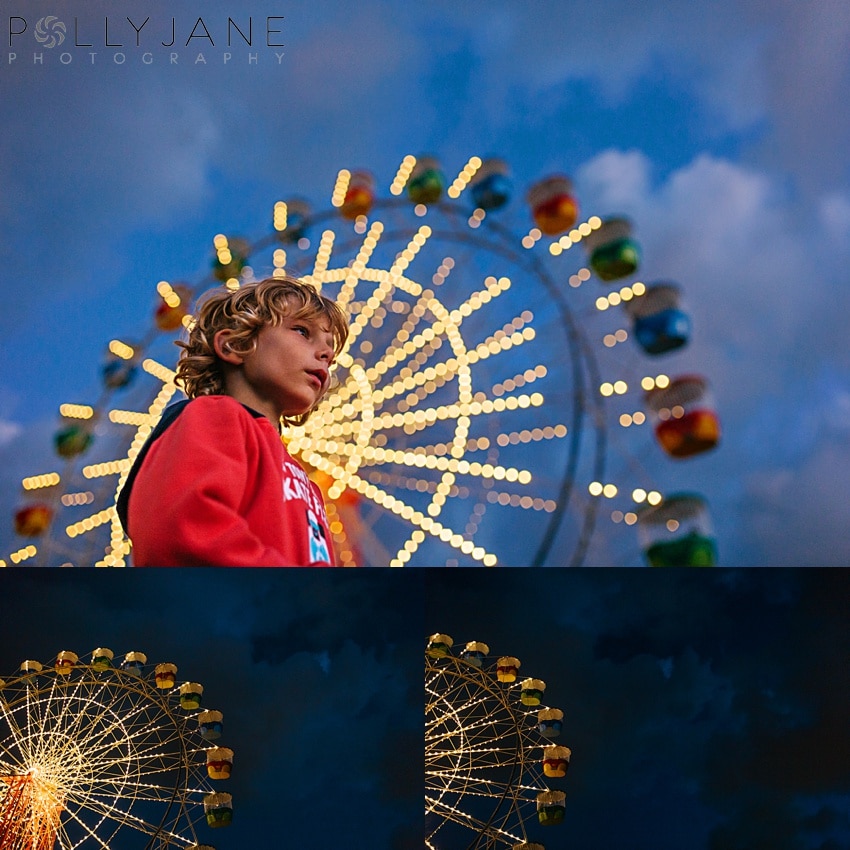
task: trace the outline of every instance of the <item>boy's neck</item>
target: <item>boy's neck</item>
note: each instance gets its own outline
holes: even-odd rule
[[[279,433],[281,432],[281,422],[282,412],[277,410],[273,404],[267,400],[260,398],[250,385],[240,379],[241,373],[237,372],[225,377],[225,386],[222,394],[230,396],[244,406],[268,419]]]

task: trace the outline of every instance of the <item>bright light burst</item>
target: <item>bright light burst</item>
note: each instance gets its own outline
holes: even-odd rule
[[[79,663],[73,653],[61,653],[54,666],[27,661],[16,675],[0,682],[0,849],[5,850],[96,850],[107,850],[121,829],[134,830],[144,835],[147,848],[189,847],[199,844],[196,827],[205,818],[204,801],[214,790],[207,765],[210,745],[202,735],[196,704],[184,695],[174,681],[153,680],[153,671],[139,665],[116,669],[106,660],[109,650],[98,650],[91,664]]]

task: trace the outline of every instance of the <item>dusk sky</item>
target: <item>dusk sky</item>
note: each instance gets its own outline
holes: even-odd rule
[[[694,328],[689,347],[651,362],[630,341],[611,352],[611,374],[702,373],[711,384],[723,432],[717,449],[679,462],[663,456],[647,425],[625,435],[610,415],[609,467],[612,477],[639,467],[664,492],[691,490],[707,498],[722,566],[849,565],[850,377],[846,324],[850,308],[847,269],[850,258],[850,116],[848,112],[850,7],[840,0],[723,0],[719,2],[429,2],[260,0],[236,6],[214,0],[192,10],[158,0],[14,2],[5,4],[0,57],[0,226],[5,303],[0,322],[0,559],[28,542],[12,535],[11,516],[22,501],[21,478],[59,468],[52,446],[60,402],[95,403],[101,394],[100,369],[108,340],[141,338],[150,326],[157,281],[200,280],[209,270],[211,238],[217,233],[267,234],[273,202],[298,195],[323,209],[340,167],[371,169],[383,197],[404,155],[431,153],[452,179],[472,155],[503,157],[510,164],[515,190],[503,221],[520,234],[531,225],[524,192],[534,181],[556,172],[572,176],[583,215],[628,215],[642,248],[641,281],[674,280],[681,285]],[[585,564],[639,566],[642,560],[634,529],[612,523],[605,504]],[[226,21],[253,20],[256,62],[237,43],[225,64]],[[49,15],[66,24],[67,41],[53,49],[35,39],[37,21]],[[213,40],[186,42],[201,14]],[[596,318],[584,328],[593,347],[605,353]],[[138,25],[149,17],[138,47],[128,17]],[[163,48],[174,19],[176,47]],[[639,389],[628,400],[634,410],[641,405]]]

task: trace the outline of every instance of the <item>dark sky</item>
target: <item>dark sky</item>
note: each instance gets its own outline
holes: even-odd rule
[[[485,570],[313,571],[5,571],[0,574],[0,676],[9,678],[26,657],[48,662],[63,648],[84,655],[102,644],[120,653],[135,649],[179,665],[178,678],[205,684],[205,704],[225,712],[224,744],[235,749],[233,826],[205,837],[220,850],[259,844],[407,850],[421,847],[422,761],[421,655],[426,634],[444,630],[460,644],[472,639],[487,641],[494,655],[516,654],[527,673],[547,681],[546,702],[565,710],[563,742],[573,750],[565,825],[535,836],[550,850],[628,847],[632,850],[840,850],[850,843],[850,616],[850,574],[840,570],[574,571]]]
[[[573,749],[567,781],[567,817],[563,825],[531,833],[548,850],[607,850],[613,847],[650,850],[833,850],[850,845],[850,575],[847,571],[762,570],[754,571],[503,571],[491,572],[430,571],[426,578],[426,620],[429,633],[446,632],[462,647],[469,639],[487,641],[493,655],[516,655],[523,663],[522,672],[547,681],[546,702],[565,711],[564,731],[557,742]]]
[[[234,794],[234,822],[228,829],[204,830],[200,837],[220,850],[254,846],[418,849],[421,843],[422,775],[421,651],[423,627],[421,571],[394,571],[378,575],[356,571],[288,570],[39,571],[0,571],[0,677],[11,678],[25,658],[50,664],[60,650],[73,650],[86,660],[96,646],[110,647],[118,659],[132,649],[146,652],[150,664],[168,660],[178,665],[178,681],[199,681],[205,686],[204,706],[223,711],[225,728],[219,744],[235,751],[233,777],[219,788]],[[118,850],[137,850],[136,833],[127,831]]]

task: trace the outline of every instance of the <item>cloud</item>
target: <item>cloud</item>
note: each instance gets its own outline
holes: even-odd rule
[[[821,200],[819,208],[819,217],[829,237],[837,244],[843,243],[845,246],[850,240],[850,197],[843,193],[833,192],[825,195]]]
[[[753,537],[742,542],[743,551],[766,553],[769,566],[815,566],[850,567],[850,545],[845,532],[847,518],[846,507],[850,492],[845,471],[850,468],[850,451],[845,440],[839,441],[830,440],[817,446],[802,464],[780,463],[768,469],[751,472],[745,477],[743,502],[746,511],[740,534]]]
[[[5,420],[0,420],[0,447],[3,447],[15,439],[22,432],[22,428],[19,423]]]
[[[800,177],[805,188],[827,188],[839,180],[845,187],[848,176],[845,152],[850,141],[850,115],[838,105],[850,85],[850,69],[846,60],[847,43],[850,38],[850,8],[839,0],[822,0],[804,5],[784,0],[775,9],[776,32],[769,49],[769,107],[777,138],[764,147],[766,155]]]
[[[617,211],[627,214],[634,210],[638,204],[644,204],[651,189],[651,164],[649,158],[641,152],[635,150],[629,151],[607,150],[598,154],[590,161],[581,166],[576,175],[584,205],[595,210],[605,210],[609,215]]]

